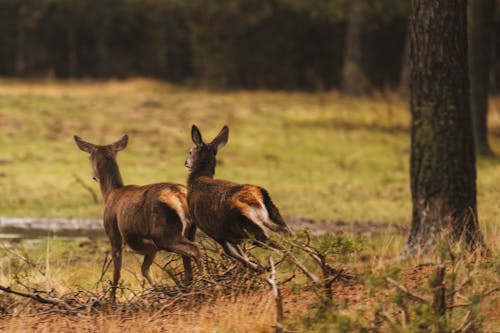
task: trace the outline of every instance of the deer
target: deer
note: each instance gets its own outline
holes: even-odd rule
[[[256,245],[270,243],[270,232],[278,232],[291,235],[291,232],[271,198],[267,190],[259,186],[247,184],[240,184],[225,180],[214,179],[217,153],[228,142],[229,128],[225,125],[218,135],[209,143],[204,142],[200,131],[196,125],[192,125],[191,138],[194,145],[189,151],[189,156],[184,163],[189,172],[187,183],[187,198],[190,215],[194,224],[222,247],[223,251],[229,256],[237,260],[247,267],[255,271],[262,271],[260,263],[250,260],[240,245],[245,239],[253,239]]]
[[[203,272],[200,249],[195,240],[196,226],[191,222],[186,199],[187,190],[185,186],[178,184],[164,182],[140,186],[134,185],[124,185],[116,159],[117,153],[126,148],[129,136],[125,135],[117,141],[108,145],[96,145],[86,141],[75,134],[74,139],[79,149],[90,154],[90,162],[93,174],[93,179],[99,184],[104,204],[103,224],[111,246],[112,259],[114,268],[111,290],[111,297],[114,302],[122,264],[122,250],[126,248],[136,253],[144,256],[141,272],[145,279],[154,287],[155,283],[150,274],[150,268],[158,251],[163,250],[175,253],[182,256],[185,275],[185,284],[192,283],[192,274],[191,259],[194,259],[200,271]]]

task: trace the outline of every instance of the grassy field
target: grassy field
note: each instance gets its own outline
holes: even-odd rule
[[[40,82],[0,80],[0,216],[82,217],[100,218],[103,204],[94,201],[90,192],[76,180],[80,179],[100,196],[97,185],[93,181],[87,155],[78,150],[73,140],[73,134],[98,144],[111,143],[125,133],[129,134],[129,146],[117,156],[125,184],[142,184],[164,181],[184,183],[187,177],[184,160],[191,145],[190,128],[193,123],[199,126],[206,139],[212,139],[225,123],[230,127],[229,143],[220,153],[216,176],[240,182],[258,184],[267,188],[284,215],[347,221],[367,221],[409,224],[411,209],[409,186],[409,114],[407,102],[389,93],[367,98],[346,98],[334,92],[316,94],[277,92],[215,92],[185,89],[154,81],[137,79],[122,81],[96,82]],[[464,284],[457,303],[470,302],[447,315],[447,325],[457,330],[468,312],[475,318],[473,329],[499,331],[498,292],[491,297],[484,295],[499,285],[500,261],[498,243],[500,207],[500,158],[481,158],[478,162],[478,198],[480,224],[493,254],[490,260],[475,262],[455,252],[455,258],[445,251],[430,262],[394,262],[404,242],[404,235],[386,235],[361,239],[348,236],[335,240],[324,236],[313,241],[345,249],[330,257],[334,266],[345,268],[350,278],[334,282],[334,306],[325,311],[310,284],[301,274],[283,286],[286,325],[287,329],[305,332],[391,331],[430,331],[436,320],[425,305],[416,305],[383,279],[389,276],[402,281],[418,294],[431,298],[433,276],[437,263],[444,262],[448,270],[447,287]],[[123,308],[86,316],[75,322],[73,317],[24,305],[15,316],[7,305],[8,296],[0,293],[0,330],[11,332],[38,330],[136,331],[145,328],[152,331],[219,332],[271,332],[274,321],[274,299],[266,286],[242,293],[226,293],[206,304],[196,304],[195,312],[178,307],[166,317],[150,320],[158,308],[153,307],[130,313]],[[102,291],[103,285],[97,286],[107,247],[105,238],[69,239],[49,235],[34,242],[9,243],[0,247],[0,285],[10,285],[19,289],[31,286],[63,295],[79,290]],[[125,255],[122,303],[134,302],[133,295],[144,291],[137,255]],[[500,153],[500,99],[494,98],[490,102],[491,142],[494,150]],[[278,278],[285,281],[294,271],[288,263],[278,269]],[[173,281],[157,266],[154,272],[160,282],[168,284]],[[321,272],[305,254],[297,254],[316,275]],[[156,262],[161,266],[173,257],[164,253]],[[266,261],[267,251],[257,251],[257,256]]]
[[[190,125],[196,123],[208,139],[213,137],[225,123],[231,128],[229,143],[220,154],[217,176],[241,182],[254,183],[267,187],[285,214],[352,221],[376,221],[408,223],[410,215],[409,175],[409,114],[406,101],[391,96],[357,99],[341,97],[335,93],[315,94],[294,93],[238,92],[223,93],[187,90],[161,83],[143,80],[133,80],[113,82],[21,82],[0,80],[0,173],[0,216],[31,216],[100,217],[102,209],[100,203],[94,203],[89,192],[75,181],[75,175],[97,190],[90,177],[91,171],[86,155],[75,147],[72,135],[77,134],[95,143],[110,143],[126,132],[130,135],[129,147],[118,156],[125,183],[141,184],[162,181],[185,182],[187,172],[183,165],[190,143]],[[498,202],[498,185],[500,181],[499,159],[480,159],[478,165],[478,195],[480,219],[484,225],[496,224],[500,209]],[[491,117],[493,149],[500,152],[500,100],[493,99]]]

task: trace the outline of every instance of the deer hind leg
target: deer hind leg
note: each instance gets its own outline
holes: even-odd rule
[[[133,252],[144,255],[144,259],[141,268],[141,272],[144,277],[151,285],[151,286],[155,286],[155,283],[150,274],[150,267],[154,260],[156,253],[158,249],[152,240],[143,238],[143,237],[135,235],[127,235],[125,238],[127,244]]]
[[[181,237],[174,240],[164,241],[160,239],[155,242],[158,247],[171,252],[181,255],[183,257],[183,261],[185,268],[188,263],[190,268],[186,271],[185,282],[189,283],[188,279],[192,280],[192,274],[190,262],[191,261],[187,262],[188,259],[194,259],[201,273],[204,274],[204,270],[201,259],[201,253],[197,244],[183,237]]]
[[[256,271],[260,270],[261,266],[254,262],[253,262],[248,258],[244,252],[239,246],[240,245],[234,245],[226,241],[227,242],[224,242],[220,243],[225,253],[241,262],[242,263],[246,266]]]
[[[156,255],[156,251],[144,255],[144,259],[141,268],[141,272],[143,276],[144,276],[151,286],[155,287],[155,283],[153,279],[150,274],[150,267],[152,264]]]

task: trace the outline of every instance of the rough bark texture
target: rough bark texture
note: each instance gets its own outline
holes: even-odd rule
[[[484,244],[477,222],[475,157],[469,103],[469,86],[467,56],[466,0],[412,0],[412,11],[410,35],[412,68],[410,89],[411,95],[412,130],[410,171],[413,208],[412,223],[405,253],[415,253],[431,249],[439,237],[444,237],[453,242],[463,241],[471,250]]]
[[[469,49],[468,53],[469,59],[470,93],[471,110],[473,118],[473,125],[476,153],[480,155],[493,155],[487,139],[487,123],[489,80],[489,75],[491,60],[491,53],[493,41],[494,20],[496,3],[496,0],[475,0],[473,1],[468,1],[468,37]]]
[[[365,93],[370,89],[370,83],[363,69],[362,62],[362,41],[363,27],[366,14],[366,0],[350,0],[348,3],[348,26],[347,26],[344,62],[342,73],[342,89],[343,93],[351,95],[357,95]]]

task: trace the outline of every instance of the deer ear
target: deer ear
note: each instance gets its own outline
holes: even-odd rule
[[[78,136],[76,135],[74,135],[74,139],[76,143],[80,150],[84,151],[91,154],[92,153],[95,151],[96,147],[92,144],[88,142],[87,142]]]
[[[191,135],[193,143],[197,146],[203,144],[202,136],[201,133],[196,125],[193,124],[192,126]]]
[[[125,149],[128,143],[128,135],[126,134],[119,139],[119,140],[109,146],[113,149],[113,150],[117,152],[122,150]]]
[[[222,129],[212,142],[211,144],[216,148],[216,151],[225,146],[228,140],[229,130],[228,126],[224,126]]]

